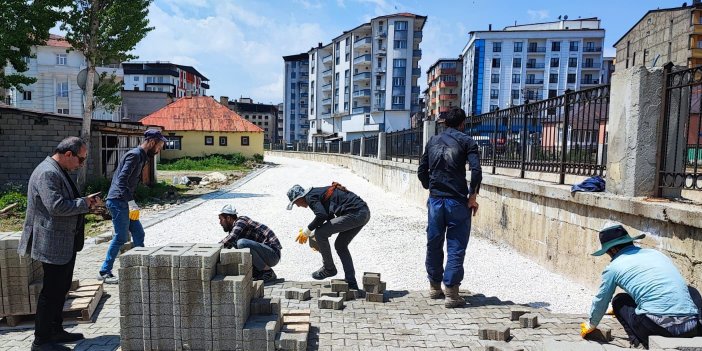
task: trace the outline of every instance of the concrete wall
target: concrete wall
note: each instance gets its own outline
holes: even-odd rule
[[[138,91],[126,90],[122,90],[121,94],[123,101],[122,105],[124,111],[124,115],[130,122],[136,122],[166,106],[174,101],[173,95],[165,92]]]
[[[174,132],[166,132],[168,137],[177,136],[182,137],[180,150],[169,149],[161,151],[161,158],[166,160],[186,157],[200,157],[213,154],[225,154],[240,153],[245,156],[250,158],[255,154],[263,154],[263,138],[264,134],[261,132],[249,132],[245,133],[237,132],[223,132],[178,131]],[[245,146],[241,145],[241,136],[249,136],[249,145]],[[227,136],[227,146],[220,146],[219,141],[220,136]],[[213,145],[205,145],[205,136],[213,136]]]
[[[569,186],[499,175],[485,174],[479,197],[480,212],[474,219],[473,233],[497,242],[508,244],[540,264],[596,289],[599,284],[601,272],[608,262],[606,257],[594,257],[589,254],[599,249],[598,231],[608,219],[621,221],[633,236],[641,232],[649,233],[640,245],[658,249],[670,256],[688,281],[698,287],[702,287],[702,219],[700,207],[681,203],[647,202],[640,198],[631,198],[604,193],[578,193],[571,195]],[[425,206],[428,192],[421,187],[416,175],[416,165],[346,155],[297,152],[267,151],[268,155],[288,157],[328,163],[348,168],[374,184],[420,206]]]

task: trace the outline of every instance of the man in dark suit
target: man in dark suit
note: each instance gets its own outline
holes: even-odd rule
[[[69,137],[60,142],[52,156],[47,158],[35,168],[28,183],[27,206],[26,218],[18,251],[21,256],[29,256],[43,263],[43,285],[37,304],[35,323],[35,338],[31,350],[69,350],[69,348],[59,344],[83,339],[83,334],[66,332],[62,326],[62,312],[66,295],[70,288],[77,252],[83,248],[84,238],[84,214],[89,212],[90,208],[100,205],[101,201],[97,196],[81,197],[79,191],[68,173],[82,167],[88,155],[86,144],[78,137]]]

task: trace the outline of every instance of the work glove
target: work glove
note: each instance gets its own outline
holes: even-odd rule
[[[306,227],[305,228],[301,228],[298,235],[295,240],[297,242],[300,244],[304,244],[307,243],[309,237],[314,237],[314,233],[311,231]]]
[[[139,206],[138,206],[134,200],[128,202],[129,208],[129,219],[133,221],[139,220],[140,210]]]
[[[589,321],[585,321],[587,322],[582,322],[580,325],[580,334],[582,338],[585,338],[587,335],[595,330],[596,330],[596,326],[591,325]]]

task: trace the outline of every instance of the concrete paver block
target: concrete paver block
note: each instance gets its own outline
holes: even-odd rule
[[[343,298],[339,297],[335,297],[323,296],[318,299],[318,307],[321,309],[330,309],[339,310],[343,308],[344,306],[344,302]]]
[[[670,349],[687,350],[691,348],[702,350],[702,337],[686,338],[670,338],[659,336],[649,336],[649,349]]]
[[[310,299],[310,289],[290,288],[285,291],[285,298],[288,299],[292,299],[301,301],[305,301],[309,299]]]
[[[307,333],[294,333],[286,332],[282,331],[276,338],[276,348],[283,351],[307,351]]]
[[[538,325],[538,316],[534,314],[525,314],[519,317],[520,328],[536,328]]]
[[[331,291],[339,293],[340,292],[347,292],[349,288],[348,284],[345,280],[339,279],[332,279],[331,282]]]
[[[529,310],[522,308],[512,308],[510,311],[510,320],[513,321],[518,321],[521,316],[525,314],[529,313]]]
[[[480,340],[488,340],[507,341],[511,338],[510,328],[507,326],[492,325],[490,326],[486,326],[480,327],[478,331],[478,335]]]
[[[366,301],[369,302],[383,303],[384,301],[384,294],[382,293],[374,293],[366,292],[365,297]]]
[[[362,281],[363,285],[380,285],[381,281],[380,280],[380,273],[366,272],[364,272]]]

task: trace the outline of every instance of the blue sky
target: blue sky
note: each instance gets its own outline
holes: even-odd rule
[[[134,50],[141,60],[159,60],[194,66],[211,80],[208,94],[217,97],[225,95],[231,98],[250,97],[259,102],[276,104],[283,101],[283,56],[305,52],[320,42],[328,43],[332,38],[377,16],[400,12],[409,12],[428,16],[421,45],[423,53],[420,65],[424,72],[438,57],[458,57],[466,42],[469,30],[487,30],[489,24],[498,29],[508,25],[557,20],[558,15],[568,15],[570,19],[593,17],[599,17],[606,32],[605,55],[614,56],[613,44],[650,9],[680,6],[684,0],[648,0],[626,1],[621,0],[559,1],[467,0],[463,1],[425,0],[396,1],[392,0],[274,0],[260,1],[238,0],[156,0],[150,7],[150,24],[156,27]],[[426,87],[426,78],[422,76],[419,84]]]

